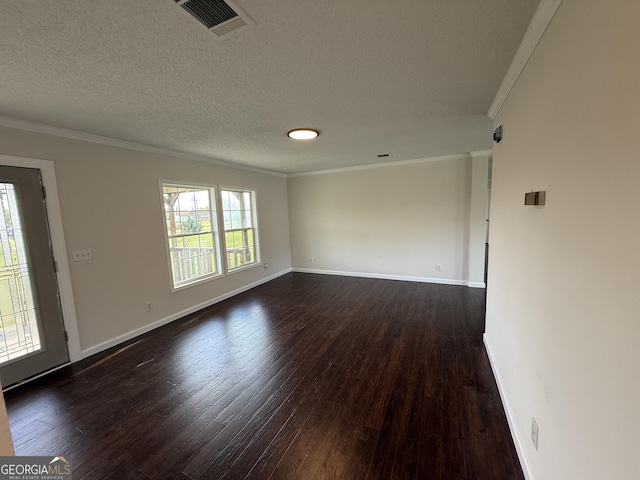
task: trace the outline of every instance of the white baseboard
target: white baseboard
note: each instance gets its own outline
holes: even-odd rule
[[[498,388],[507,419],[510,430],[519,459],[526,479],[529,480],[535,480],[523,445],[522,438],[518,430],[516,422],[508,400],[495,362],[491,350],[490,344],[487,335],[483,334],[483,339],[489,360]]]
[[[380,279],[406,281],[411,281],[416,282],[466,286],[470,282],[462,280],[437,278],[405,276],[400,275],[380,274],[372,273],[354,272],[340,271],[326,270],[302,268],[293,268],[292,272],[308,273],[343,276]]]
[[[483,282],[468,282],[467,285],[471,288],[486,288],[486,284]]]
[[[273,275],[247,285],[214,298],[193,306],[141,327],[89,348],[82,350],[82,358],[86,358],[90,356],[129,340],[188,315],[244,292],[275,279],[292,271],[291,269],[287,269]]]

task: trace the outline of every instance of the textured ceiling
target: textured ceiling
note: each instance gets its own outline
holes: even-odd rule
[[[0,116],[4,116],[194,154],[217,160],[286,173],[304,172],[461,153],[491,148],[491,121],[486,114],[537,7],[538,0],[250,0],[236,1],[257,24],[221,42],[170,0],[22,0],[0,3]],[[286,131],[303,125],[321,130],[320,138],[305,144],[288,140]],[[389,152],[392,158],[377,159],[376,154]]]

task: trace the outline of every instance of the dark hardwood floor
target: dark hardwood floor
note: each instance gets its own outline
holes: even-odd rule
[[[455,286],[292,273],[5,394],[17,455],[63,455],[71,462],[75,479],[275,479],[385,479],[524,479],[482,342],[485,291]]]

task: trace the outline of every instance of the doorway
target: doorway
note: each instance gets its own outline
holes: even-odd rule
[[[58,287],[55,262],[49,228],[42,177],[40,169],[9,166],[0,166],[0,379],[5,387],[17,383],[68,362],[69,356]]]

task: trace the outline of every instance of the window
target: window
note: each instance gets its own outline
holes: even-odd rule
[[[213,187],[190,185],[180,185],[163,183],[162,188],[167,242],[173,288],[177,288],[196,283],[221,275],[221,264],[218,245],[217,218],[215,204],[215,191]]]
[[[259,262],[257,230],[257,223],[255,203],[255,192],[250,190],[221,189],[224,238],[228,272]]]

